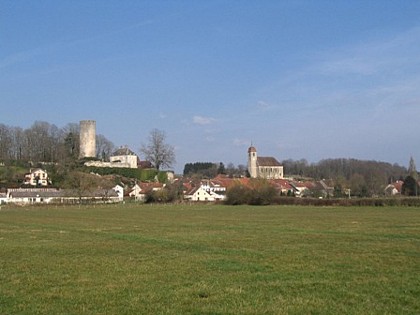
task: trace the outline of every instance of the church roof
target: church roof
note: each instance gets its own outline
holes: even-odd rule
[[[273,157],[258,157],[257,160],[257,165],[260,166],[267,166],[271,167],[276,166],[283,166]]]

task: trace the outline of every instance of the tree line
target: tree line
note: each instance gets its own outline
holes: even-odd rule
[[[228,163],[226,167],[223,162],[216,163],[210,162],[197,162],[193,163],[186,163],[184,167],[183,174],[184,176],[193,177],[208,178],[213,178],[220,174],[226,175],[230,177],[238,177],[247,176],[247,167],[241,164],[236,166],[232,163]]]
[[[349,188],[351,195],[363,197],[383,194],[383,191],[387,184],[400,180],[405,180],[408,173],[407,168],[400,165],[377,161],[369,161],[353,159],[341,159],[325,159],[315,163],[309,163],[306,159],[298,160],[285,160],[280,163],[284,166],[285,176],[303,180],[309,179],[314,180],[333,180],[336,195],[345,194]],[[246,165],[238,165],[237,167],[230,163],[226,166],[221,162],[217,163],[205,162],[185,163],[184,172],[184,176],[193,176],[203,178],[212,178],[220,174],[224,174],[233,177],[249,176]]]
[[[377,194],[382,194],[384,189],[387,184],[400,180],[404,180],[408,172],[406,168],[397,164],[393,164],[377,161],[369,161],[354,159],[346,159],[340,158],[338,159],[328,159],[322,160],[316,163],[308,163],[305,159],[296,161],[292,160],[286,160],[282,162],[284,167],[286,176],[292,176],[298,178],[312,178],[316,180],[331,179],[335,180],[336,192],[338,193],[345,188],[350,189],[352,195],[363,197],[370,196]]]
[[[44,121],[35,121],[31,127],[24,129],[20,127],[8,126],[4,124],[0,124],[0,160],[5,162],[12,161],[55,162],[64,161],[70,158],[77,159],[79,155],[79,139],[80,129],[79,124],[74,123],[70,123],[62,128]],[[115,145],[103,135],[98,134],[96,137],[96,146],[97,158],[102,159],[107,159],[115,149]]]

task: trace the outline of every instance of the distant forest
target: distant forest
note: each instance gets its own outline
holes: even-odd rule
[[[301,160],[297,161],[293,160],[285,160],[281,162],[284,167],[286,176],[292,176],[306,178],[312,178],[317,180],[328,179],[343,179],[348,181],[355,180],[362,176],[367,181],[377,179],[385,183],[389,183],[404,178],[407,174],[407,168],[404,167],[397,164],[391,164],[386,162],[349,159],[339,158],[341,159],[328,159],[322,160],[316,163],[309,163],[305,160]]]
[[[291,176],[303,179],[308,178],[312,178],[316,180],[333,180],[333,184],[336,191],[342,191],[343,188],[350,188],[352,195],[363,197],[383,194],[385,186],[397,180],[404,180],[408,174],[408,170],[404,167],[394,164],[376,161],[368,161],[353,159],[326,159],[315,163],[309,163],[305,160],[294,161],[292,160],[286,160],[282,162],[284,166],[286,176]]]

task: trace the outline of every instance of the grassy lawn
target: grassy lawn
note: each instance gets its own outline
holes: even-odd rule
[[[420,208],[324,208],[272,206],[267,207],[202,205],[189,206],[127,205],[114,206],[70,207],[1,208],[0,215],[0,314],[420,314]]]

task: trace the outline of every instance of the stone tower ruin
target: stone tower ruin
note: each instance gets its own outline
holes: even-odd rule
[[[81,120],[80,123],[80,151],[79,158],[83,158],[96,157],[96,121],[92,120]]]

